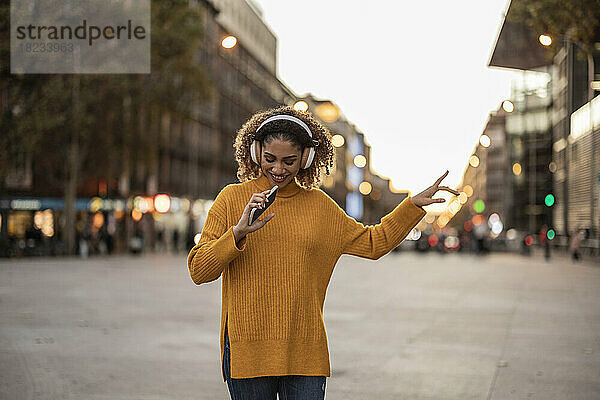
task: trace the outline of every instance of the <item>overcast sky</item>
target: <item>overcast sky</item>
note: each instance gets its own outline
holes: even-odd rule
[[[299,95],[310,92],[318,97],[332,100],[340,107],[345,116],[365,134],[372,147],[372,167],[378,174],[392,178],[395,187],[410,190],[414,195],[431,184],[448,168],[450,172],[444,183],[453,187],[458,185],[469,157],[485,125],[489,112],[496,109],[509,96],[511,80],[520,75],[516,72],[486,67],[509,0],[410,1],[305,0],[301,1],[255,0],[264,12],[263,18],[278,38],[278,72],[280,79]]]

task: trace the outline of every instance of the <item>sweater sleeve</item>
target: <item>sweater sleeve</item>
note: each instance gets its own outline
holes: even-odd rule
[[[233,226],[228,226],[227,219],[226,187],[221,192],[215,200],[207,215],[206,221],[198,243],[192,248],[188,256],[187,260],[190,276],[193,282],[197,285],[213,281],[219,278],[225,267],[239,255],[245,249],[245,237],[237,246],[233,232]]]
[[[378,259],[392,250],[400,244],[408,234],[418,223],[427,212],[423,209],[415,205],[410,198],[406,198],[391,212],[384,216],[379,224],[372,226],[366,226],[350,217],[341,209],[343,222],[342,243],[342,253],[354,255],[370,259]]]

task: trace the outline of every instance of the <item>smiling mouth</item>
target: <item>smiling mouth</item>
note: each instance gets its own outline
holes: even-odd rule
[[[271,173],[269,173],[269,174],[274,182],[279,183],[280,183],[286,180],[289,175],[288,174],[284,175],[275,175]]]

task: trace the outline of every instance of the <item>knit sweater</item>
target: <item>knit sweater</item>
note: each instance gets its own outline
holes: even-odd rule
[[[323,309],[327,288],[335,266],[342,253],[376,260],[398,246],[426,212],[407,197],[376,226],[365,226],[347,215],[329,196],[319,189],[306,190],[291,182],[279,191],[274,202],[264,214],[275,213],[275,217],[262,228],[249,234],[236,244],[233,230],[252,195],[271,188],[265,175],[257,179],[227,186],[219,193],[208,213],[199,242],[191,249],[187,260],[191,279],[198,285],[216,280],[222,275],[222,302],[220,339],[222,364],[224,351],[224,334],[226,323],[230,344],[231,378],[246,378],[263,376],[302,375],[330,376],[329,352],[323,316]]]

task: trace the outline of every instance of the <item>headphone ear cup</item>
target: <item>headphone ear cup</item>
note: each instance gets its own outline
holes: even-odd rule
[[[308,148],[304,148],[301,155],[300,167],[301,169],[305,169],[308,158]]]
[[[252,161],[258,165],[260,165],[260,162],[259,158],[261,154],[261,150],[260,143],[261,142],[254,140],[250,146],[250,154]]]
[[[302,169],[306,169],[310,167],[313,161],[315,155],[315,151],[313,147],[308,147],[303,150],[301,161],[301,167]]]

